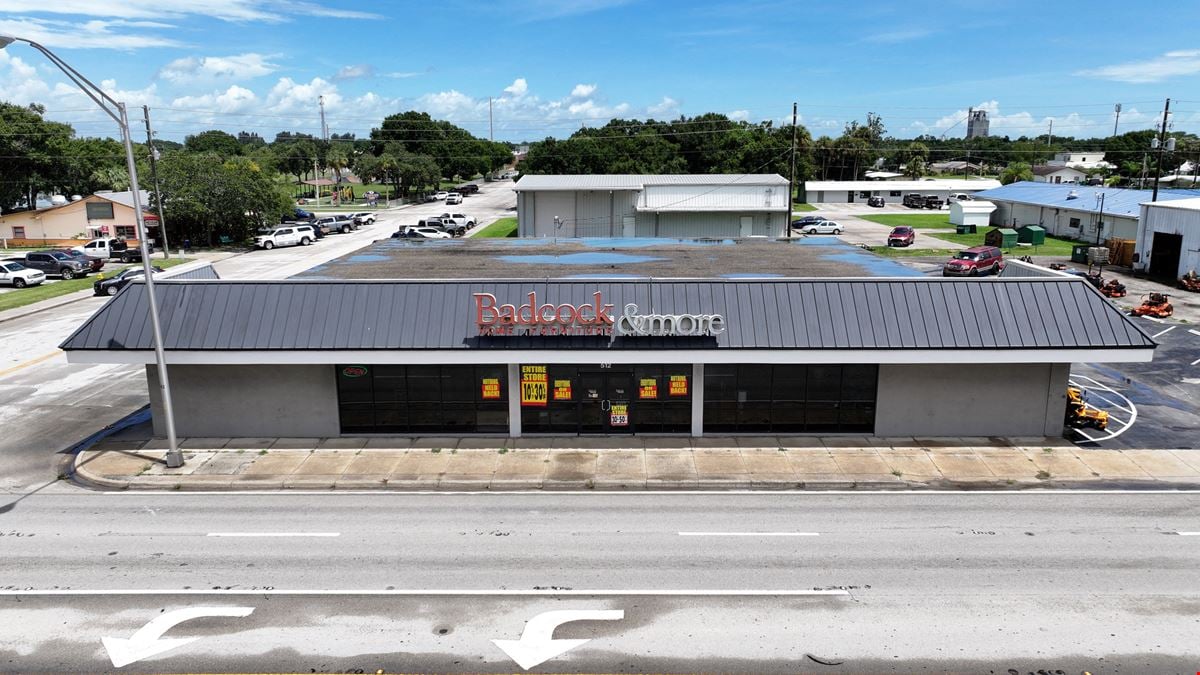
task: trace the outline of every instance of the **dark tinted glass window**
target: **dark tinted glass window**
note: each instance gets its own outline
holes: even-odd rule
[[[867,433],[874,431],[875,402],[878,374],[877,365],[751,365],[706,367],[704,381],[705,393],[704,430],[711,433]]]

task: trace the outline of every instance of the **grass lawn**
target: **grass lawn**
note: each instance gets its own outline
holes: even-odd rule
[[[795,203],[792,207],[793,212],[806,212],[817,211],[816,207],[810,204],[804,203]]]
[[[516,237],[518,225],[517,218],[513,217],[507,217],[500,219],[484,228],[472,237],[477,238],[497,238]]]
[[[1047,236],[1044,245],[1027,247],[1019,246],[1004,250],[1004,254],[1011,255],[1071,256],[1072,247],[1081,243],[1073,240],[1056,238]],[[947,241],[961,244],[968,247],[984,245],[985,232],[981,231],[975,234],[937,233],[930,233],[931,236]]]
[[[0,294],[0,311],[17,308],[48,299],[91,288],[96,278],[96,274],[90,274],[86,277],[43,284]],[[191,261],[191,259],[173,257],[168,260],[164,260],[159,257],[154,257],[152,264],[162,268],[170,267]],[[106,278],[110,278],[128,267],[134,266],[119,264],[113,267],[106,266],[101,272]]]
[[[949,220],[948,215],[939,213],[923,214],[896,214],[864,215],[859,217],[865,220],[892,227],[901,226],[908,226],[916,228],[951,228],[955,227]]]

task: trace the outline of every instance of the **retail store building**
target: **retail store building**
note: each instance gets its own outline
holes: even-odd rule
[[[400,436],[578,434],[762,434],[906,437],[1058,435],[1062,430],[1067,380],[1072,362],[1149,361],[1156,343],[1082,279],[1067,277],[967,280],[917,277],[901,279],[718,279],[246,281],[161,282],[158,291],[179,434],[222,437],[327,437],[381,434]],[[161,432],[157,380],[143,284],[130,284],[62,344],[71,363],[145,363],[157,431]]]
[[[695,175],[525,175],[514,186],[517,197],[518,235],[522,237],[607,237],[730,238],[758,236],[776,238],[784,236],[789,210],[787,199],[789,181],[778,174],[736,175],[699,174]]]

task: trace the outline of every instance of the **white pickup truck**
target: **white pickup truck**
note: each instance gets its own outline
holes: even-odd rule
[[[101,238],[92,240],[83,245],[74,247],[72,249],[93,258],[105,259],[122,257],[129,248],[128,243],[123,240],[115,238]]]

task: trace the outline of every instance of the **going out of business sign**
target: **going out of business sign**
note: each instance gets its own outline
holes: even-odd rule
[[[559,335],[651,337],[658,336],[716,336],[726,331],[724,316],[717,314],[642,314],[635,303],[627,303],[620,314],[614,314],[615,305],[605,302],[601,292],[595,291],[589,303],[578,305],[567,303],[556,304],[539,302],[536,292],[529,292],[521,304],[500,303],[493,293],[475,293],[476,322],[480,336]]]

